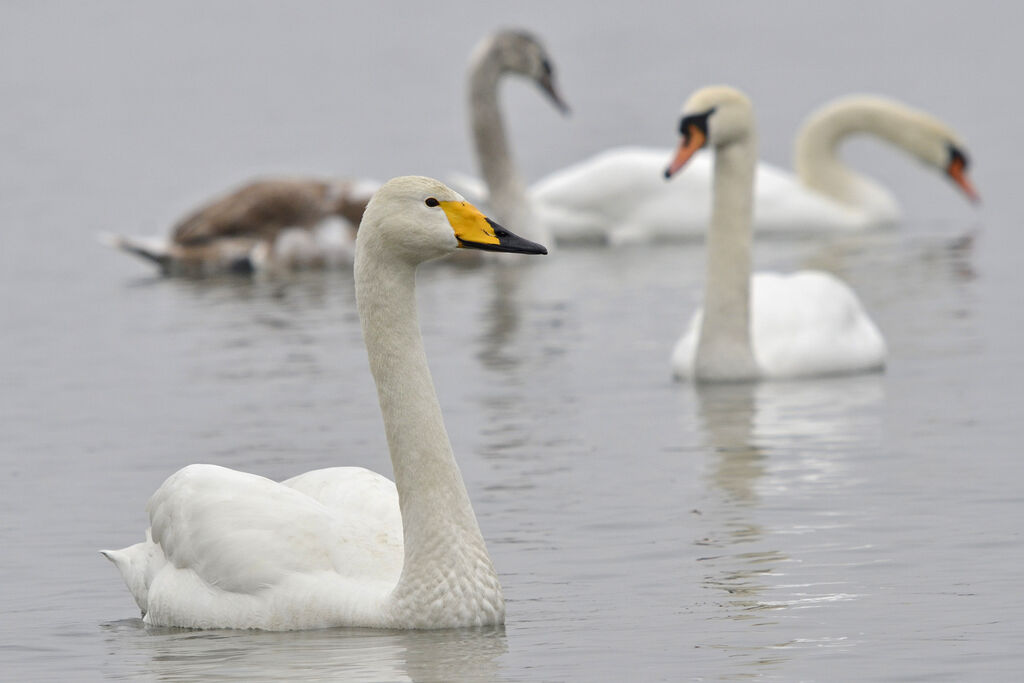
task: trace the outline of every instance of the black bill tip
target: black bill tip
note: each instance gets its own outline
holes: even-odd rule
[[[545,255],[549,253],[546,247],[521,237],[511,232],[499,224],[487,218],[487,222],[492,228],[499,243],[485,243],[469,241],[459,238],[459,247],[506,253],[516,253],[536,255]]]

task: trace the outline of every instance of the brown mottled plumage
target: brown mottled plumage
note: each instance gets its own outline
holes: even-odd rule
[[[274,248],[285,231],[302,230],[311,232],[326,219],[337,217],[347,222],[350,232],[354,235],[373,190],[369,183],[301,178],[255,180],[201,207],[174,225],[169,243],[159,246],[120,236],[112,238],[113,245],[158,264],[165,274],[199,275],[227,271],[248,271],[256,267],[253,256],[259,251],[271,267],[324,266],[328,257],[304,246],[287,254]]]
[[[268,240],[274,240],[282,230],[289,228],[311,228],[331,215],[340,215],[357,226],[368,199],[354,202],[347,194],[347,185],[339,185],[335,197],[329,197],[330,185],[324,181],[300,179],[275,179],[254,181],[200,208],[182,220],[174,227],[172,239],[177,244],[190,246],[204,244],[225,237],[255,237]]]

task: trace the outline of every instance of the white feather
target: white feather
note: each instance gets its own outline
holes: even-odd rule
[[[282,483],[213,465],[189,465],[169,477],[152,496],[147,507],[150,525],[146,541],[118,551],[101,551],[116,565],[149,624],[201,628],[248,628],[283,630],[349,626],[392,628],[441,628],[504,623],[504,599],[449,443],[427,364],[416,314],[414,284],[417,263],[456,251],[459,244],[447,211],[460,211],[460,231],[468,221],[478,221],[481,236],[488,227],[483,216],[463,204],[461,196],[434,180],[402,177],[385,184],[368,206],[357,239],[355,272],[357,299],[371,369],[376,381],[397,484],[362,468],[340,467],[307,472]]]

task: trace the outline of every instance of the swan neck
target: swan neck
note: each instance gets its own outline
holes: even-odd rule
[[[875,181],[851,169],[838,158],[839,147],[849,138],[861,134],[873,135],[911,154],[916,154],[914,131],[918,129],[911,112],[903,107],[879,98],[858,98],[832,103],[813,113],[803,125],[797,139],[795,149],[795,169],[801,183],[852,209],[869,212],[871,220],[897,220],[898,208],[893,196]]]
[[[496,219],[507,227],[528,237],[533,237],[520,221],[512,219],[527,205],[525,187],[520,177],[509,147],[498,95],[498,87],[503,71],[494,52],[487,51],[471,65],[469,81],[469,105],[472,130],[477,160],[482,175],[489,189],[491,209]]]
[[[714,162],[711,224],[707,239],[707,268],[701,333],[698,341],[695,374],[698,379],[745,379],[756,376],[756,365],[752,351],[750,331],[751,224],[753,205],[754,176],[756,167],[756,140],[752,130],[747,138],[717,148]]]
[[[423,614],[424,591],[438,590],[438,576],[449,577],[470,595],[475,587],[498,583],[449,440],[427,362],[417,317],[415,297],[415,263],[388,256],[389,251],[376,249],[370,236],[357,244],[355,275],[357,303],[371,371],[375,380],[401,508],[405,556],[402,575],[391,596],[397,611],[407,610],[409,614],[396,617],[405,620],[411,615]]]

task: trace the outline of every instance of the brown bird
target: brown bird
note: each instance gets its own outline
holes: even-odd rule
[[[116,235],[104,238],[110,245],[156,263],[166,275],[206,275],[227,272],[251,272],[258,269],[322,267],[351,261],[351,245],[364,209],[378,185],[367,181],[359,181],[295,178],[258,180],[249,183],[201,207],[181,220],[174,227],[169,240],[142,239]],[[343,225],[342,234],[320,234],[319,229],[336,217]]]

